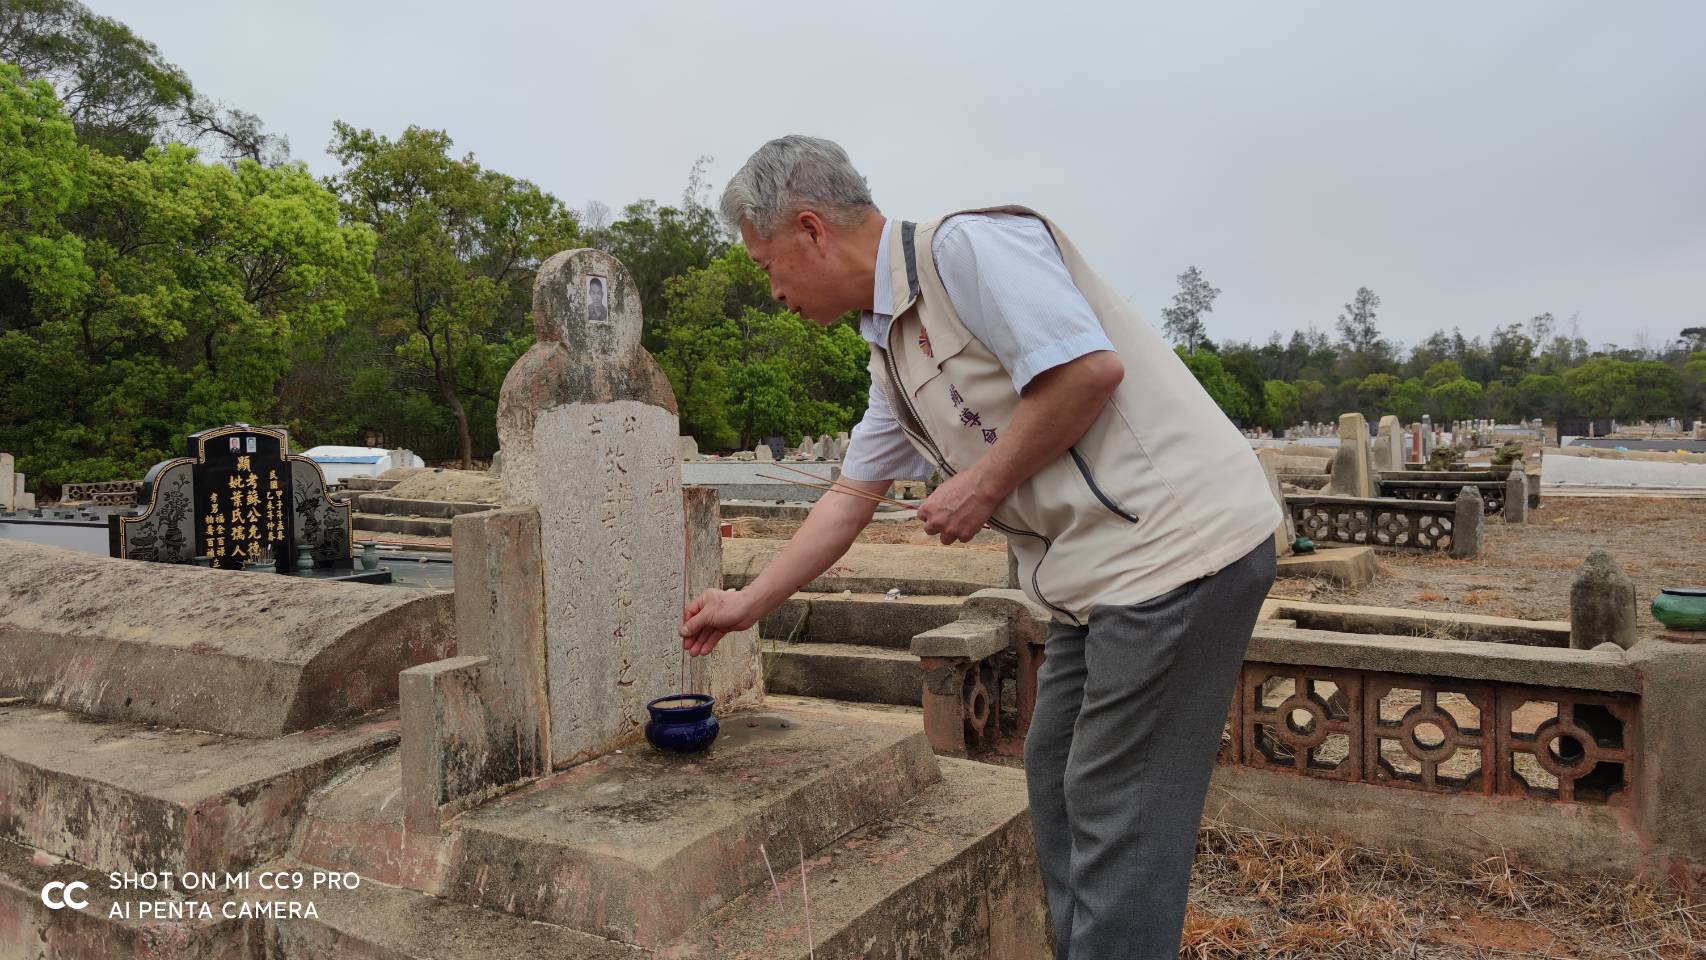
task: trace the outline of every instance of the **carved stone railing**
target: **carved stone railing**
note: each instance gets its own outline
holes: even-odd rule
[[[69,483],[64,485],[61,496],[61,501],[67,503],[90,501],[97,505],[135,505],[137,493],[142,485],[142,480],[133,481],[112,481],[93,483]]]
[[[985,589],[973,594],[962,605],[959,620],[915,636],[910,646],[923,671],[922,703],[926,732],[933,748],[939,753],[956,756],[996,753],[1018,756],[1034,709],[1037,672],[1042,663],[1049,613],[1017,590]]]
[[[1610,647],[1588,650],[1466,640],[1352,634],[1298,629],[1283,621],[1262,621],[1253,633],[1223,734],[1217,780],[1231,797],[1210,810],[1218,816],[1354,835],[1361,842],[1501,854],[1556,869],[1588,868],[1706,878],[1706,750],[1698,735],[1706,726],[1706,645],[1648,640],[1627,651]],[[924,720],[936,750],[961,756],[1018,755],[1035,701],[1036,673],[1046,654],[1047,613],[1013,590],[985,590],[968,599],[960,620],[914,638],[924,675]],[[1403,797],[1421,793],[1444,805],[1430,814]]]
[[[1508,522],[1524,522],[1530,502],[1530,485],[1525,471],[1507,468],[1503,470],[1443,472],[1388,471],[1377,475],[1376,484],[1380,496],[1387,498],[1444,502],[1454,502],[1464,486],[1472,486],[1481,494],[1485,515],[1504,515]],[[1515,508],[1507,511],[1507,501]]]
[[[1484,507],[1474,486],[1463,486],[1452,502],[1325,496],[1286,496],[1286,500],[1297,534],[1320,544],[1335,543],[1397,549],[1446,552],[1455,557],[1473,557],[1479,554]]]

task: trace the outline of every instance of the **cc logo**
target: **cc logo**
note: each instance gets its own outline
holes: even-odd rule
[[[83,909],[88,906],[88,902],[77,895],[88,890],[88,885],[81,881],[64,882],[56,881],[47,884],[42,888],[41,899],[44,905],[53,910],[68,908]]]

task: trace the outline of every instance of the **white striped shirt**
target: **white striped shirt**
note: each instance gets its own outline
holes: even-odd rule
[[[1033,217],[1003,213],[958,215],[947,219],[935,233],[932,246],[936,267],[956,313],[971,333],[997,357],[1020,392],[1037,374],[1092,352],[1113,349],[1099,321],[1071,279],[1045,224]],[[935,471],[935,465],[913,448],[895,418],[879,385],[872,383],[864,416],[852,430],[841,476],[856,480],[923,479]],[[888,232],[885,225],[876,255],[873,310],[860,316],[860,333],[871,344],[884,345],[893,309]]]

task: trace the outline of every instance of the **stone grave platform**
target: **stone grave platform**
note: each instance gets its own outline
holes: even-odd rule
[[[16,697],[101,718],[156,723],[247,737],[276,737],[393,704],[397,700],[399,670],[452,655],[456,646],[450,593],[306,580],[269,574],[165,564],[140,567],[134,562],[0,539],[0,697]]]
[[[709,756],[664,756],[641,744],[571,768],[448,821],[441,837],[410,834],[403,824],[398,757],[389,755],[315,799],[307,815],[300,861],[311,866],[352,869],[377,882],[335,902],[318,920],[278,923],[280,956],[309,958],[332,943],[356,957],[483,957],[475,940],[425,941],[419,925],[467,924],[492,931],[507,945],[524,930],[542,949],[513,956],[608,957],[805,957],[809,954],[799,890],[801,850],[806,856],[817,956],[855,956],[904,929],[917,957],[1029,957],[1045,955],[1047,938],[1020,770],[934,758],[914,717],[795,700],[733,714]],[[778,903],[768,880],[772,868],[783,891]],[[1004,902],[1014,907],[1005,915],[985,911]]]
[[[382,714],[273,739],[255,740],[121,722],[97,722],[49,708],[15,703],[0,707],[0,839],[108,871],[244,870],[288,851],[296,818],[311,793],[342,768],[394,745],[399,737],[396,716]]]

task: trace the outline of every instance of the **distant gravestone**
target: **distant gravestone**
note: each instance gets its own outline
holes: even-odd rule
[[[780,436],[767,436],[761,441],[772,450],[772,460],[778,460],[782,459],[787,455],[787,451],[784,439]]]
[[[773,450],[766,444],[762,443],[754,448],[753,454],[756,460],[762,462],[774,461]]]
[[[9,453],[0,453],[0,509],[9,512],[18,509],[17,498],[17,487],[14,478],[14,456]]]
[[[198,556],[210,557],[214,566],[236,570],[270,558],[281,572],[295,570],[299,545],[310,545],[315,566],[349,565],[352,558],[351,508],[328,497],[323,473],[313,459],[289,454],[284,430],[236,424],[190,434],[185,457],[160,462],[150,469],[137,496],[136,512],[109,517],[109,546],[112,557],[187,564]]]
[[[534,290],[535,345],[510,369],[500,396],[497,431],[505,457],[503,500],[506,509],[535,505],[539,516],[551,759],[557,767],[602,754],[644,727],[647,701],[679,691],[683,653],[676,629],[683,605],[686,555],[680,457],[691,438],[680,438],[675,399],[662,370],[640,344],[642,319],[639,293],[621,262],[598,250],[582,249],[556,254],[538,270]]]
[[[1339,446],[1332,463],[1329,491],[1335,495],[1364,498],[1374,497],[1369,451],[1369,438],[1366,421],[1362,414],[1353,412],[1342,415],[1339,424]]]
[[[698,458],[697,440],[691,436],[683,435],[678,437],[677,446],[677,456],[680,461],[684,462]]]
[[[1374,448],[1374,469],[1378,471],[1398,471],[1404,469],[1405,460],[1403,443],[1404,439],[1402,427],[1397,417],[1389,415],[1381,417]]]
[[[1264,448],[1256,451],[1256,455],[1268,480],[1271,492],[1281,511],[1281,521],[1274,533],[1276,557],[1292,554],[1295,535],[1291,513],[1286,503],[1278,472],[1280,452],[1272,448]]]

